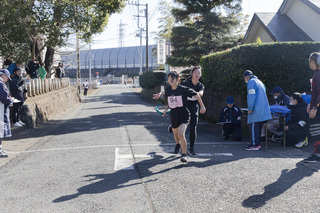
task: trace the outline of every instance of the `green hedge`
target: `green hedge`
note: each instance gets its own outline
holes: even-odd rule
[[[320,50],[320,42],[286,42],[280,43],[275,43],[253,44],[243,45],[221,52],[214,53],[201,58],[201,65],[203,72],[202,78],[206,87],[215,90],[213,91],[235,94],[246,94],[246,85],[242,78],[244,70],[251,70],[266,86],[268,94],[274,86],[278,85],[289,95],[294,92],[306,92],[310,91],[310,82],[309,80],[312,76],[312,72],[309,67],[308,58],[311,53]]]
[[[161,72],[158,71],[156,72],[149,71],[142,74],[139,79],[140,85],[143,88],[150,89],[155,87],[156,86],[163,84],[165,81],[166,72],[165,71]]]

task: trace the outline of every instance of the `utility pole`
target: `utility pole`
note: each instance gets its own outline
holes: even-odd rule
[[[148,72],[148,5],[146,2],[145,18],[146,16],[146,72]]]
[[[92,59],[91,50],[91,40],[89,43],[89,87],[91,83],[91,63]]]
[[[139,31],[140,37],[140,70],[139,74],[142,75],[143,71],[142,73],[142,27],[140,27],[140,33]]]
[[[127,4],[132,5],[138,6],[137,7],[137,9],[138,15],[135,15],[136,18],[137,16],[137,21],[139,32],[136,33],[137,38],[139,35],[140,37],[140,73],[138,74],[142,74],[142,39],[144,28],[143,30],[142,24],[140,27],[140,17],[142,17],[146,18],[146,71],[148,71],[148,4],[141,4],[140,5],[139,0],[135,3],[130,2]],[[144,6],[146,7],[145,11],[145,15],[144,16],[140,16],[140,13],[139,6]]]

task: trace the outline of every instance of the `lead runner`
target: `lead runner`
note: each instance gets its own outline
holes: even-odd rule
[[[174,138],[176,143],[175,150],[176,155],[179,151],[181,146],[182,153],[181,162],[183,163],[187,163],[187,159],[186,155],[187,149],[187,142],[185,136],[185,132],[190,119],[189,112],[187,108],[188,102],[187,97],[191,97],[195,96],[198,101],[200,105],[200,113],[205,113],[206,109],[199,94],[194,90],[184,86],[178,84],[180,80],[179,74],[175,71],[173,71],[168,74],[168,82],[170,86],[165,89],[164,93],[168,100],[168,104],[171,111],[170,115],[172,128],[174,134]],[[161,93],[153,94],[153,98],[157,100],[161,95]]]

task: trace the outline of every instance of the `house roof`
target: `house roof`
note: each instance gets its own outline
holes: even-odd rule
[[[278,13],[255,13],[250,24],[242,43],[246,43],[245,42],[248,38],[250,32],[251,32],[252,28],[254,28],[255,22],[259,22],[261,26],[262,26],[272,39],[274,41],[284,42],[287,41],[313,41],[313,39],[311,38],[292,21],[287,15]]]
[[[320,14],[320,0],[299,0],[306,5],[311,9],[317,13]],[[294,0],[284,0],[278,11],[278,13],[282,14],[286,12],[290,7]]]
[[[290,41],[314,41],[301,29],[286,15],[277,13],[272,17],[270,17],[270,13],[267,14],[263,13],[257,13],[257,15],[267,28],[272,34],[279,42]]]

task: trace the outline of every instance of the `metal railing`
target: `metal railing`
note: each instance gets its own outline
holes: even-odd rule
[[[25,87],[27,90],[27,97],[35,97],[35,96],[51,92],[52,91],[61,89],[70,86],[70,79],[67,77],[66,77],[59,79],[60,78],[46,79],[31,79],[30,78],[29,83],[26,84]]]

